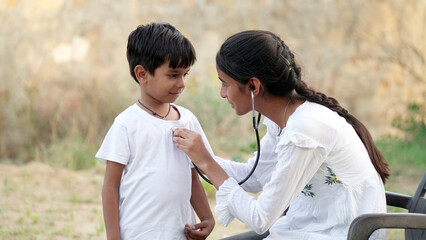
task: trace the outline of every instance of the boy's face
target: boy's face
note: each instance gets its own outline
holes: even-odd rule
[[[145,94],[146,97],[149,97],[156,101],[160,103],[170,103],[175,102],[180,95],[183,91],[185,87],[185,81],[189,71],[191,67],[185,68],[176,68],[174,69],[169,67],[169,61],[167,61],[158,67],[153,75],[146,71],[143,78],[138,82],[140,82],[142,94]]]

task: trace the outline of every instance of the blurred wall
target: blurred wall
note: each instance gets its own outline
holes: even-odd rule
[[[188,84],[190,89],[179,103],[190,108],[195,105],[191,100],[191,93],[203,90],[214,94],[212,98],[220,102],[219,87],[216,78],[214,57],[217,50],[226,37],[238,31],[250,29],[265,29],[278,33],[295,53],[296,57],[303,67],[305,80],[316,89],[336,98],[352,113],[365,123],[375,137],[390,131],[390,122],[396,115],[403,114],[408,103],[417,103],[425,105],[426,0],[362,0],[350,1],[328,0],[305,0],[295,1],[273,0],[159,0],[155,1],[135,0],[123,1],[89,0],[0,0],[0,156],[13,156],[21,145],[31,145],[44,135],[51,140],[67,134],[69,128],[82,129],[86,138],[94,142],[99,141],[117,113],[136,100],[138,92],[137,87],[129,75],[125,53],[127,36],[137,25],[155,21],[168,22],[175,26],[192,40],[198,55],[198,60],[191,72]],[[195,111],[201,122],[207,122],[211,115],[218,115],[219,108],[211,112]],[[210,138],[220,138],[216,130],[206,129]],[[213,104],[196,97],[196,105]],[[209,128],[215,127],[206,123]]]

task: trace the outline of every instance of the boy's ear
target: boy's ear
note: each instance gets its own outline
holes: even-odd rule
[[[134,72],[137,79],[139,83],[144,83],[144,82],[146,79],[146,77],[148,73],[146,69],[142,66],[140,65],[136,65],[134,69]]]

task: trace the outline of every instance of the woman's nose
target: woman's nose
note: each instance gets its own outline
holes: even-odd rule
[[[222,98],[226,98],[227,97],[226,93],[226,89],[222,86],[220,90],[220,95]]]

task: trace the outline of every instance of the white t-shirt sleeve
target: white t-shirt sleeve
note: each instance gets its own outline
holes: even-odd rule
[[[109,161],[116,162],[125,165],[128,163],[130,156],[130,151],[128,133],[126,125],[124,121],[116,118],[113,124],[106,135],[101,146],[95,157],[104,162]]]

